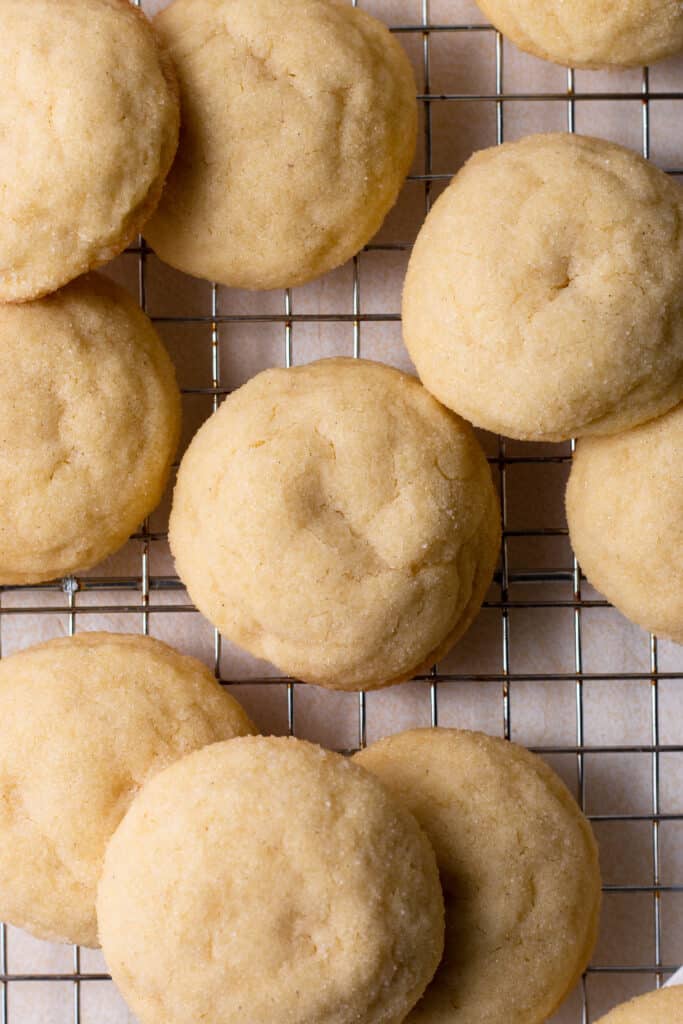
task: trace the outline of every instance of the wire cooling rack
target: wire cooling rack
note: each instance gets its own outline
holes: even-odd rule
[[[155,634],[212,662],[219,678],[234,688],[264,729],[301,734],[342,750],[357,747],[389,730],[432,723],[483,727],[532,746],[562,773],[591,819],[600,842],[605,888],[603,931],[593,963],[576,992],[553,1020],[560,1024],[589,1024],[620,1000],[660,984],[683,960],[683,851],[683,652],[628,625],[587,585],[569,548],[561,498],[573,446],[529,445],[483,437],[501,493],[504,535],[500,567],[480,618],[453,656],[414,683],[378,694],[330,694],[272,675],[272,668],[243,657],[198,617],[173,571],[166,544],[167,501],[122,552],[91,573],[39,587],[0,587],[0,642],[3,654],[53,635],[101,627]],[[611,76],[562,70],[522,55],[482,20],[471,0],[358,0],[355,4],[383,17],[400,37],[415,63],[422,117],[420,152],[401,201],[380,235],[348,266],[308,289],[248,296],[186,279],[162,267],[141,239],[112,267],[156,322],[178,364],[189,435],[233,387],[268,364],[291,365],[320,355],[351,354],[409,365],[400,341],[399,289],[413,238],[432,201],[473,149],[548,127],[609,136],[637,148],[676,175],[683,175],[683,62]],[[41,944],[4,925],[0,929],[0,1024],[117,1024],[132,1019],[117,998],[98,952]]]

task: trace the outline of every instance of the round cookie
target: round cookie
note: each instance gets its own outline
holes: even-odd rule
[[[425,995],[408,1017],[405,1024],[541,1024],[549,1018],[579,978],[590,957],[597,937],[601,885],[597,849],[590,826],[559,777],[542,760],[515,744],[478,733],[452,729],[417,729],[386,738],[358,753],[354,760],[379,778],[393,796],[413,813],[435,848],[446,904],[446,945],[444,959]]]
[[[183,122],[179,150],[158,209],[145,231],[159,257],[184,272],[235,287],[262,289],[300,285],[346,262],[370,240],[395,202],[413,159],[417,127],[416,88],[411,66],[400,45],[385,26],[365,12],[334,0],[176,0],[155,18],[155,26],[174,60],[180,83]]]
[[[168,57],[163,53],[145,16],[125,0],[0,0],[0,59],[5,87],[0,92],[0,301],[21,301],[45,295],[118,254],[134,237],[156,205],[177,146],[179,123],[177,87]]]
[[[600,1019],[596,1024],[683,1024],[683,987],[676,985],[669,988],[664,988],[633,999],[617,1007]]]
[[[392,801],[378,781],[345,758],[299,740],[257,737],[213,745],[184,759],[157,776],[139,794],[108,846],[97,902],[102,945],[111,974],[141,1024],[176,1024],[209,1019],[229,1024],[399,1024],[422,993],[437,967],[443,946],[443,902],[433,850],[412,816]],[[188,935],[193,937],[194,956],[186,957]]]
[[[76,281],[51,296],[30,303],[0,306],[0,348],[4,360],[0,381],[0,584],[24,584],[47,580],[89,568],[119,548],[157,504],[163,494],[180,432],[180,397],[171,362],[149,320],[122,289],[94,273]]]
[[[646,65],[683,51],[683,7],[678,0],[584,0],[572,0],[571,4],[562,0],[476,0],[482,11],[498,29],[520,48],[534,55],[566,66],[585,68],[608,68]]]
[[[683,404],[667,414],[627,432],[611,437],[582,439],[577,446],[566,493],[566,507],[571,543],[583,570],[592,584],[629,619],[648,630],[683,644]]]
[[[601,140],[559,133],[533,136],[478,153],[466,164],[435,204],[418,236],[404,285],[403,318],[405,340],[423,383],[444,403],[481,427],[522,440],[559,441],[578,435],[615,433],[667,411],[683,397],[683,235],[680,230],[683,192],[672,179],[631,151]]]
[[[85,633],[35,646],[0,661],[0,917],[45,939],[97,946],[95,898],[106,845],[140,786],[157,771],[186,754],[209,743],[254,731],[241,706],[222,688],[202,663],[148,637],[121,634]]]
[[[469,426],[440,406],[415,379],[386,366],[354,359],[329,359],[293,369],[266,370],[230,396],[196,435],[182,461],[173,500],[169,536],[178,571],[196,605],[228,638],[301,680],[338,689],[371,689],[408,679],[444,655],[476,616],[492,577],[500,542],[499,507],[487,462]]]

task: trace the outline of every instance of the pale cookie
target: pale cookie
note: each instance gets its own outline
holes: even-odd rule
[[[241,706],[218,684],[204,664],[148,637],[121,634],[87,633],[51,641],[0,661],[0,918],[46,939],[97,946],[95,900],[105,847],[140,786],[155,772],[204,745],[254,731]]]
[[[118,254],[135,236],[156,205],[177,146],[179,123],[177,87],[168,57],[161,50],[146,18],[126,0],[0,0],[0,65],[3,83],[0,95],[0,301],[21,301],[45,295]]]
[[[0,305],[0,349],[4,366],[0,378],[0,584],[34,583],[89,568],[119,548],[157,505],[163,493],[178,440],[180,423],[180,397],[171,362],[150,322],[123,289],[93,273],[46,298],[19,305]]]
[[[140,792],[108,846],[97,904],[103,950],[114,979],[141,1024],[180,1024],[202,1020],[233,1024],[399,1024],[423,992],[437,967],[443,948],[443,901],[433,850],[412,816],[392,800],[377,780],[345,758],[299,740],[259,736],[211,746],[182,760],[157,776]]]
[[[385,365],[349,359],[329,359],[293,369],[266,370],[230,396],[194,438],[180,466],[170,521],[170,540],[179,573],[196,605],[227,638],[302,680],[337,689],[375,688],[406,680],[444,655],[476,616],[491,580],[500,542],[499,507],[486,459],[469,426],[439,405],[415,379]]]
[[[583,570],[592,584],[629,619],[648,630],[683,644],[683,408],[683,404],[665,415],[635,429],[613,437],[583,439],[577,446],[567,489],[566,504],[571,543]]]
[[[406,1024],[543,1024],[578,980],[588,962],[597,937],[601,884],[596,844],[589,825],[561,780],[542,760],[517,745],[479,733],[451,729],[417,730],[391,736],[356,754],[355,761],[378,776],[389,792],[414,814],[434,846],[444,891],[446,908],[446,947],[443,961],[426,994],[407,1019]]]
[[[608,68],[646,65],[683,51],[683,4],[678,0],[565,0],[476,0],[482,11],[498,29],[520,48],[534,55],[563,65],[584,68]]]
[[[683,398],[683,235],[681,231],[683,191],[671,178],[632,152],[601,140],[565,134],[533,136],[475,154],[438,199],[417,238],[404,286],[403,309],[405,341],[423,382],[442,402],[479,426],[517,439],[559,441],[577,435],[614,433],[665,412]]]
[[[678,985],[668,988],[664,988],[633,999],[617,1007],[599,1020],[596,1024],[683,1024],[683,987]]]
[[[159,256],[177,269],[235,287],[263,289],[299,285],[345,263],[371,239],[395,202],[413,158],[417,125],[416,90],[411,66],[401,46],[384,25],[364,11],[334,0],[176,0],[155,18],[155,26],[175,62],[180,83],[183,124],[179,150],[158,209],[145,232]]]

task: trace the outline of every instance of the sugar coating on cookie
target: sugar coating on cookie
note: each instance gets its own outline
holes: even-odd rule
[[[618,1006],[599,1020],[596,1024],[683,1024],[683,987],[675,985],[669,988],[663,988],[638,997]]]
[[[205,665],[152,638],[123,634],[87,633],[48,642],[0,660],[0,918],[45,939],[97,946],[95,896],[106,845],[141,784],[155,772],[203,745],[255,731],[241,707],[218,683]]]
[[[0,584],[39,582],[89,568],[119,548],[161,500],[180,433],[180,397],[171,361],[151,323],[123,289],[93,273],[74,282],[53,295],[29,303],[0,305],[0,347],[3,359],[0,394]]]
[[[397,197],[414,155],[417,125],[416,90],[411,66],[401,46],[384,25],[365,12],[334,0],[176,0],[155,18],[155,26],[174,60],[180,83],[183,125],[179,150],[158,209],[145,231],[160,258],[185,272],[236,287],[261,289],[299,285],[349,260],[375,234]]]
[[[416,240],[404,286],[403,321],[405,341],[423,382],[436,397],[478,426],[519,439],[561,441],[577,435],[614,433],[663,413],[683,398],[683,235],[681,228],[683,191],[672,179],[631,151],[605,141],[560,133],[534,136],[477,153],[456,176],[434,206]]]
[[[678,0],[588,0],[498,0],[477,0],[479,7],[498,29],[520,48],[537,56],[563,65],[584,68],[608,68],[646,65],[683,51],[683,4]]]
[[[197,607],[230,639],[302,680],[340,689],[374,688],[409,678],[444,655],[477,614],[492,577],[500,540],[499,507],[486,459],[469,426],[439,405],[414,378],[384,365],[351,359],[329,359],[293,369],[264,371],[230,396],[196,436],[180,465],[170,522],[170,540],[179,573]]]
[[[206,747],[156,776],[139,794],[109,844],[98,894],[98,912],[103,950],[112,975],[141,1024],[175,1024],[210,1019],[226,1024],[400,1024],[433,975],[443,948],[443,902],[433,850],[412,816],[392,800],[377,780],[347,759],[296,739],[254,737]],[[188,935],[192,937],[193,956],[187,956]]]
[[[683,644],[683,423],[683,404],[666,414],[632,430],[612,437],[582,439],[577,446],[566,493],[566,507],[571,542],[583,570],[591,583],[630,620],[650,631]]]
[[[446,906],[446,945],[444,958],[431,985],[405,1024],[539,1024],[549,1018],[582,974],[597,938],[601,883],[596,844],[589,825],[561,780],[544,762],[518,745],[479,733],[450,729],[417,729],[391,736],[359,752],[353,760],[378,776],[390,793],[413,813],[433,844],[441,876]]]
[[[4,85],[0,93],[0,301],[22,301],[49,293],[121,252],[139,230],[155,206],[177,145],[179,125],[178,91],[168,57],[161,50],[149,22],[126,0],[0,0],[0,61]]]

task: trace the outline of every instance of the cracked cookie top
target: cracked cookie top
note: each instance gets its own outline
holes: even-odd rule
[[[98,945],[95,900],[106,845],[143,781],[175,760],[207,744],[252,732],[254,728],[239,704],[218,683],[205,665],[152,638],[122,634],[86,633],[47,642],[2,659],[0,663],[0,717],[3,741],[0,747],[0,909],[3,919],[42,938],[91,946]]]
[[[261,289],[299,285],[347,261],[375,234],[398,195],[414,154],[417,118],[414,77],[406,54],[384,25],[362,10],[328,0],[176,0],[155,18],[155,26],[173,58],[179,78],[183,119],[179,151],[158,209],[145,233],[161,258],[185,272],[236,287]]]
[[[681,227],[683,192],[675,181],[631,151],[601,140],[560,133],[534,136],[480,152],[467,163],[436,202],[417,239],[408,268],[403,297],[403,324],[406,343],[423,383],[440,400],[478,426],[521,440],[563,441],[577,435],[614,433],[665,412],[683,398],[683,238]]]
[[[30,0],[0,0],[0,64],[3,82],[0,103],[0,301],[21,301],[45,295],[116,255],[131,241],[154,208],[177,145],[179,120],[177,89],[171,67],[145,17],[126,0]]]
[[[118,549],[160,501],[179,439],[180,398],[171,361],[151,323],[123,289],[93,273],[40,300],[16,305],[0,305],[0,346],[4,366],[0,379],[0,584],[40,582],[88,568]]]
[[[198,433],[181,462],[170,521],[170,541],[180,575],[199,609],[230,639],[300,679],[339,689],[371,688],[405,680],[445,653],[476,616],[492,576],[500,542],[499,509],[487,461],[469,426],[438,404],[414,378],[381,364],[349,359],[329,359],[293,369],[264,371],[230,396]]]

